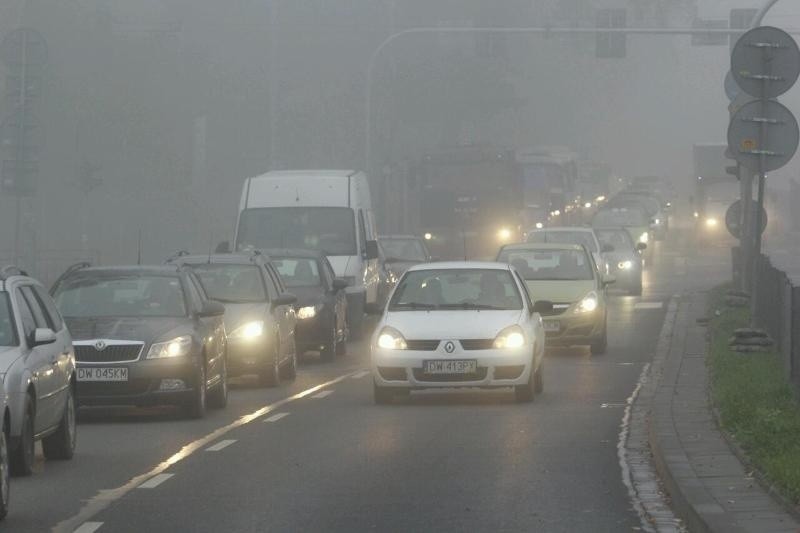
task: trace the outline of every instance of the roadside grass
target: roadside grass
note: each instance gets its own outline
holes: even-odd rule
[[[711,338],[709,361],[713,402],[719,410],[722,427],[733,436],[755,466],[790,502],[800,503],[800,405],[796,400],[776,353],[739,353],[729,349],[728,340],[735,328],[747,326],[749,321],[749,309],[725,306],[725,294],[730,285],[715,287],[710,296]],[[714,316],[717,309],[721,316]]]

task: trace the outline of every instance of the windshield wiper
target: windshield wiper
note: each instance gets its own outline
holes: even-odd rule
[[[476,310],[504,310],[507,308],[485,304],[474,303],[468,302],[460,302],[462,303],[442,304],[439,307],[442,309],[453,309]]]
[[[435,309],[439,307],[438,305],[432,304],[416,302],[399,302],[401,303],[394,304],[391,308],[399,308],[422,309]]]

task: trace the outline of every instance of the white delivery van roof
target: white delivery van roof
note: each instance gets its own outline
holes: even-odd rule
[[[349,207],[351,203],[351,178],[357,175],[358,171],[348,170],[293,170],[291,171],[273,171],[247,180],[243,197],[244,208],[306,206],[336,206]]]

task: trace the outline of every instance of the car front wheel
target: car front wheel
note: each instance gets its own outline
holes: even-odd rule
[[[204,365],[201,363],[195,390],[192,395],[186,406],[186,412],[189,417],[195,419],[203,418],[206,414],[207,384],[205,369]]]

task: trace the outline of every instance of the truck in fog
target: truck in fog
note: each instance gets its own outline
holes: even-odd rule
[[[378,288],[378,256],[377,237],[369,187],[366,175],[358,171],[310,170],[306,171],[274,171],[246,180],[242,189],[234,250],[281,248],[321,250],[326,254],[337,276],[347,280],[348,326],[352,339],[361,335],[365,310],[377,304]]]

